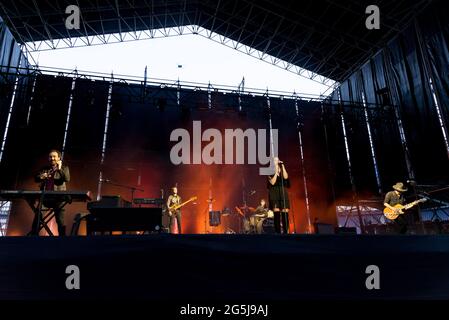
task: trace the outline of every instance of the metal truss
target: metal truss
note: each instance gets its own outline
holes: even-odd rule
[[[383,48],[388,41],[401,31],[421,12],[432,2],[431,0],[409,1],[405,0],[392,2],[384,0],[377,3],[381,10],[383,31],[374,35],[365,28],[366,8],[371,2],[350,0],[343,3],[331,0],[317,1],[301,1],[293,5],[292,1],[268,0],[243,0],[241,1],[204,1],[202,5],[208,9],[200,10],[200,25],[228,37],[260,50],[264,53],[273,52],[276,57],[311,70],[317,74],[322,74],[329,78],[340,81],[345,80],[348,76],[371,56]]]
[[[442,221],[449,221],[449,206],[445,205],[447,206],[439,206],[427,208],[423,210],[421,210],[421,215],[423,219],[423,221],[431,221],[433,222],[437,220]]]
[[[0,236],[6,236],[7,232],[7,230],[11,208],[11,202],[9,201],[0,201]]]
[[[332,90],[337,84],[336,82],[326,77],[320,75],[316,73],[300,67],[289,62],[278,58],[238,42],[224,36],[198,26],[197,34],[233,49],[260,60],[281,68],[284,70],[288,71],[310,80],[314,81],[323,85]]]
[[[413,19],[435,0],[400,0],[396,1],[380,0],[376,2],[381,10],[381,32],[368,32],[364,25],[366,16],[365,8],[372,3],[367,0],[348,0],[344,4],[336,0],[309,0],[299,1],[267,0],[75,0],[1,0],[0,12],[19,43],[26,44],[27,50],[34,51],[105,44],[188,34],[198,34],[251,56],[327,86],[331,91],[338,84],[333,81],[343,81],[410,24]],[[65,7],[70,4],[78,5],[81,10],[81,29],[68,31],[65,25]]]
[[[152,30],[145,30],[133,32],[127,32],[88,36],[72,38],[63,38],[54,40],[34,41],[25,43],[28,52],[35,52],[52,50],[57,49],[75,48],[89,46],[93,46],[140,40],[144,40],[167,37],[194,34],[193,29],[189,26],[184,26],[183,28],[175,27]]]
[[[275,57],[260,51],[221,35],[196,25],[187,25],[189,26],[165,28],[153,30],[145,30],[133,32],[128,32],[103,35],[95,35],[86,37],[72,38],[69,39],[65,38],[54,40],[49,40],[29,42],[25,43],[25,49],[30,56],[34,52],[91,46],[133,41],[187,35],[198,35],[233,49],[252,57],[275,66],[304,78],[315,82],[327,87],[327,89],[323,94],[324,96],[327,92],[331,92],[339,84],[334,81],[325,77],[281,59]]]
[[[198,92],[209,92],[229,94],[234,94],[241,97],[248,96],[256,97],[257,96],[268,96],[272,98],[288,99],[302,101],[316,101],[320,102],[325,98],[321,95],[273,90],[261,89],[246,87],[242,88],[242,82],[234,86],[206,83],[202,83],[185,81],[154,78],[149,78],[118,74],[109,74],[89,71],[64,69],[59,68],[41,67],[33,66],[35,67],[25,68],[10,67],[9,72],[0,72],[0,75],[4,76],[15,75],[20,71],[20,77],[33,77],[39,74],[43,74],[69,78],[82,79],[127,85],[131,84],[140,85],[144,90],[146,87],[154,89],[156,87],[163,89],[169,88],[179,90],[190,90]]]
[[[361,217],[364,225],[381,225],[386,223],[385,217],[380,209],[372,207],[363,202],[373,202],[360,200],[358,205],[343,206],[343,205],[336,207],[337,215],[337,219],[341,227],[348,227],[355,226],[356,228],[360,228],[360,220],[359,216],[358,211],[360,211]]]

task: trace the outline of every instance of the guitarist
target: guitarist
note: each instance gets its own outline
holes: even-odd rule
[[[393,207],[398,204],[404,205],[405,201],[404,193],[408,190],[406,189],[401,181],[392,186],[394,190],[387,193],[384,202],[384,206],[393,210],[397,209]],[[407,221],[404,215],[400,214],[393,222],[398,228],[400,234],[405,234],[407,231]]]
[[[173,186],[175,187],[172,187],[172,194],[168,197],[167,202],[167,206],[169,213],[169,229],[170,233],[174,233],[174,228],[175,218],[177,223],[178,229],[178,233],[181,234],[181,209],[173,210],[171,208],[176,205],[181,204],[181,198],[178,194],[177,186]]]

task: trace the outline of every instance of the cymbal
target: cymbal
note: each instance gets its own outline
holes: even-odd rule
[[[250,207],[246,206],[248,207],[242,206],[238,208],[242,209],[240,210],[244,210],[247,209],[251,211],[255,211],[256,209],[254,207]]]
[[[244,215],[240,208],[236,206],[235,208],[239,215],[243,216],[244,218]]]

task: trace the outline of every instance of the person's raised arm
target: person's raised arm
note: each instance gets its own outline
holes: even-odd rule
[[[288,179],[288,174],[285,168],[284,164],[281,164],[282,171],[283,177],[283,179],[286,179],[284,180]]]
[[[69,182],[70,180],[70,172],[68,166],[66,166],[62,167],[62,163],[60,164],[58,164],[58,168],[55,172],[54,177],[55,181],[59,184],[61,184],[65,182]]]

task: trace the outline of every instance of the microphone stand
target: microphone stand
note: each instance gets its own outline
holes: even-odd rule
[[[427,198],[433,201],[435,201],[435,199],[427,196],[431,194],[432,193],[434,193],[447,190],[449,189],[449,186],[431,185],[421,185],[416,183],[416,181],[413,181],[413,183],[408,182],[413,188],[414,195],[416,201],[418,197],[417,193],[417,189],[420,190],[418,189],[424,190],[424,188],[428,188],[437,187],[438,189],[427,192],[421,192],[425,194]],[[418,211],[422,229],[423,233],[424,235],[425,233],[425,228],[422,216],[421,210],[419,204],[418,207]]]
[[[418,214],[422,230],[423,234],[425,235],[426,233],[424,224],[421,211],[419,204],[418,203],[417,210],[418,210]],[[415,200],[418,200],[417,189],[417,185],[415,181],[412,185],[412,183],[408,183],[412,186]]]
[[[283,207],[281,211],[280,214],[281,216],[281,222],[282,222],[284,214],[288,217],[288,213],[289,212],[282,211],[286,209],[285,206],[285,194],[284,183],[283,172],[285,169],[284,165],[285,164],[281,163],[281,181],[282,195]],[[288,235],[289,228],[288,224],[286,227],[287,233]],[[288,220],[288,218],[287,219],[284,220]]]
[[[37,223],[36,228],[37,236],[39,236],[39,233],[42,216],[42,209],[44,198],[44,197],[46,190],[46,180],[48,179],[45,179],[42,183],[43,185],[41,190],[42,192],[40,198],[38,207],[37,212]]]

